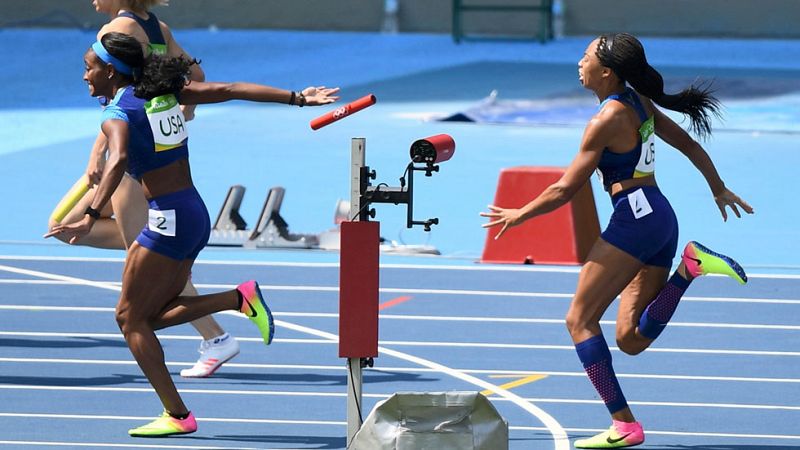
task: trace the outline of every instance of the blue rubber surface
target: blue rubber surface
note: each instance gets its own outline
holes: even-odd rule
[[[484,42],[453,45],[446,36],[191,30],[176,33],[183,46],[202,60],[209,79],[254,81],[297,90],[310,84],[341,85],[344,102],[374,92],[378,105],[314,133],[307,122],[328,109],[232,104],[199,108],[191,127],[193,175],[213,215],[232,183],[249,188],[241,213],[252,226],[268,187],[280,185],[288,189],[281,213],[294,232],[317,232],[331,228],[335,201],[348,196],[350,137],[367,137],[367,163],[378,171],[378,180],[394,185],[405,166],[411,141],[444,132],[456,138],[457,153],[435,176],[418,180],[415,216],[441,218],[431,234],[405,229],[405,209],[379,205],[383,237],[439,247],[444,258],[382,257],[381,303],[405,296],[411,299],[381,311],[380,345],[456,369],[498,386],[536,373],[547,377],[508,389],[548,412],[575,439],[608,427],[608,415],[582,370],[562,321],[577,280],[577,268],[476,266],[486,236],[477,213],[493,200],[499,169],[519,165],[567,165],[579,146],[581,126],[527,127],[444,123],[421,119],[463,111],[497,88],[505,98],[543,99],[576,92],[576,62],[591,38],[572,38],[550,44]],[[2,203],[9,215],[0,225],[0,350],[0,448],[345,448],[345,365],[325,333],[338,334],[337,252],[205,249],[192,275],[201,292],[215,292],[252,278],[259,280],[277,320],[275,343],[264,348],[256,329],[240,315],[221,314],[217,320],[241,342],[242,353],[207,380],[181,380],[177,373],[194,362],[199,339],[188,325],[160,333],[170,370],[201,427],[196,434],[170,439],[129,439],[126,430],[160,414],[160,403],[139,371],[117,329],[113,313],[123,254],[40,240],[52,208],[82,171],[97,128],[98,108],[81,80],[83,53],[95,36],[88,32],[0,29],[0,51],[13,56],[0,71],[0,176],[8,186]],[[769,129],[771,113],[779,123],[798,106],[792,80],[800,79],[800,43],[793,41],[716,41],[644,39],[650,62],[673,81],[696,75],[724,78],[734,119],[705,144],[727,184],[756,208],[756,215],[723,223],[702,178],[682,156],[660,143],[659,182],[679,216],[682,243],[693,238],[738,259],[752,279],[743,287],[727,278],[707,277],[693,284],[670,325],[651,350],[632,358],[612,349],[623,390],[647,433],[646,449],[783,450],[800,448],[799,332],[798,213],[787,190],[799,155],[796,134]],[[472,384],[385,354],[365,376],[363,412],[398,391],[482,390]],[[530,413],[495,395],[490,398],[510,424],[512,449],[553,449],[551,433]],[[606,223],[612,208],[593,180],[600,221]],[[613,341],[613,306],[603,322],[605,335]],[[740,96],[752,88],[755,98]]]

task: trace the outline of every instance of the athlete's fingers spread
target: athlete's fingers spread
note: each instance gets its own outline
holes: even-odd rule
[[[497,234],[494,239],[497,240],[503,235],[509,226],[506,222],[498,234]]]
[[[741,215],[735,203],[732,203],[729,205],[732,210],[736,216],[737,218],[741,218]]]
[[[501,218],[501,219],[496,220],[482,224],[481,226],[484,228],[489,228],[498,225],[502,223],[505,223],[505,220]]]
[[[750,205],[745,201],[738,197],[736,199],[736,203],[740,206],[741,206],[744,211],[749,214],[753,214],[754,210],[751,205]]]
[[[724,222],[728,221],[727,220],[727,213],[725,207],[725,205],[721,204],[718,203],[718,207],[720,211]]]

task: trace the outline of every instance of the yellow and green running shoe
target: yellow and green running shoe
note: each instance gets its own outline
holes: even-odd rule
[[[243,298],[242,305],[240,311],[248,317],[258,328],[266,345],[270,345],[272,341],[274,333],[274,322],[271,312],[264,299],[257,282],[252,280],[241,284],[237,287]]]
[[[133,437],[165,437],[173,435],[180,435],[192,433],[197,430],[197,424],[195,418],[191,412],[185,419],[178,419],[172,416],[165,410],[161,416],[149,423],[140,427],[128,430],[129,435]]]
[[[694,277],[710,274],[720,274],[729,276],[742,284],[747,283],[747,275],[741,266],[733,259],[725,255],[717,253],[694,241],[690,241],[685,247],[682,255],[682,259],[689,273]]]
[[[613,420],[612,426],[608,430],[587,439],[576,440],[574,444],[575,448],[598,449],[607,449],[632,447],[643,443],[645,439],[643,428],[638,422],[629,423]]]

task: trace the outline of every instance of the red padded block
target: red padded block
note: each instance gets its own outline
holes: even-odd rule
[[[521,225],[508,229],[499,240],[493,239],[501,228],[492,226],[489,230],[480,263],[565,264],[580,264],[584,262],[589,251],[600,234],[600,228],[591,185],[588,180],[570,202],[558,209],[547,214],[530,219]],[[550,185],[560,179],[564,172],[564,168],[546,167],[525,167],[504,168],[501,172],[493,205],[508,208],[520,208],[532,200]]]
[[[368,222],[364,221],[352,222],[341,222],[340,247],[339,350],[339,356],[345,358],[378,357],[379,255],[380,231],[379,222]]]

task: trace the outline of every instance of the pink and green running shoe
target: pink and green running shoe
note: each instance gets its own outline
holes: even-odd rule
[[[626,448],[642,444],[645,439],[643,428],[639,422],[630,423],[613,420],[612,426],[608,430],[587,439],[576,440],[574,444],[575,448],[598,449]]]
[[[742,284],[747,283],[747,275],[741,266],[733,259],[725,255],[717,253],[694,241],[690,241],[685,247],[682,255],[682,259],[689,273],[694,277],[710,274],[720,274],[729,276]]]
[[[140,427],[128,430],[129,435],[133,437],[165,437],[173,435],[180,435],[192,433],[197,430],[197,424],[195,418],[191,412],[185,419],[178,419],[172,416],[165,410],[161,416],[149,423]]]
[[[237,288],[243,297],[243,301],[240,311],[248,317],[258,328],[266,345],[270,345],[272,341],[274,333],[274,322],[271,312],[264,299],[257,282],[252,280],[240,284]]]

